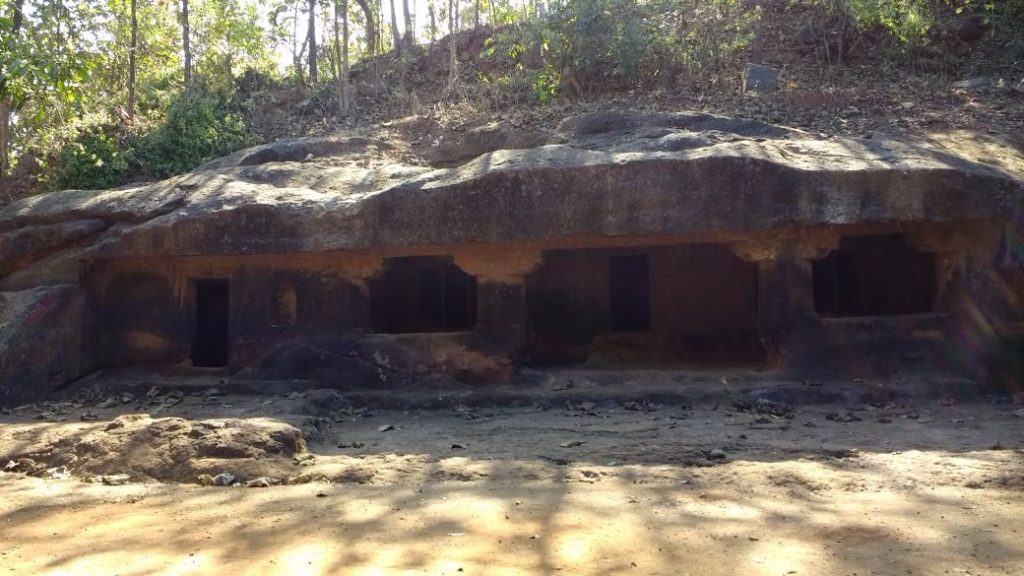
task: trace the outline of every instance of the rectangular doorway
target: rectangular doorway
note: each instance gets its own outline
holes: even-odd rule
[[[650,281],[648,259],[646,255],[611,256],[609,263],[609,282],[611,330],[617,332],[642,331],[650,329]]]
[[[192,362],[195,367],[224,367],[228,365],[229,353],[229,281],[225,279],[200,279],[195,281],[195,331],[192,349]]]
[[[411,333],[455,332],[472,330],[476,323],[476,305],[477,289],[476,278],[466,273],[456,265],[451,257],[426,257],[416,256],[387,259],[383,273],[370,281],[371,321],[375,332],[392,334]]]

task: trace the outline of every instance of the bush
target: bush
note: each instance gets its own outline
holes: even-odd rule
[[[163,123],[139,142],[138,157],[144,171],[153,176],[161,178],[189,171],[206,161],[235,151],[245,146],[247,142],[246,130],[241,109],[238,103],[225,91],[212,90],[196,84],[171,104]]]
[[[55,169],[50,178],[51,187],[57,189],[103,189],[119,185],[129,178],[137,166],[135,161],[132,135],[121,128],[108,124],[93,124],[77,128],[71,140],[62,146],[57,155]]]

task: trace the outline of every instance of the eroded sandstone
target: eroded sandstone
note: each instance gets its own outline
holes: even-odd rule
[[[64,301],[76,311],[62,330],[39,341],[40,327],[10,305],[0,315],[9,342],[36,341],[43,350],[66,346],[77,361],[57,371],[32,368],[8,350],[0,374],[8,399],[26,399],[97,367],[131,364],[188,364],[204,345],[199,339],[216,323],[216,362],[235,374],[296,375],[298,357],[315,378],[360,387],[444,377],[476,382],[512,379],[520,363],[741,362],[798,372],[823,370],[852,374],[934,369],[939,358],[952,358],[953,368],[986,380],[1006,381],[1019,357],[1015,336],[1021,321],[1020,220],[1021,180],[1015,173],[949,153],[897,141],[823,139],[782,127],[695,113],[657,114],[603,112],[567,119],[544,146],[497,128],[439,154],[450,167],[433,169],[392,158],[385,143],[357,137],[294,140],[246,150],[163,182],[113,191],[52,193],[23,200],[0,210],[0,288],[10,302],[41,286],[69,285]],[[953,335],[965,335],[970,344],[948,346]]]

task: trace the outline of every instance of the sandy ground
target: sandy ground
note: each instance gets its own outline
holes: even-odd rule
[[[1013,414],[1020,407],[989,405],[850,406],[754,407],[718,402],[693,406],[613,403],[395,411],[338,406],[327,395],[312,393],[273,397],[189,395],[168,408],[160,397],[97,408],[93,405],[32,407],[0,417],[0,456],[66,459],[54,445],[80,452],[67,477],[41,470],[38,477],[0,472],[0,572],[14,574],[683,574],[826,575],[919,574],[1024,575],[1024,419]],[[181,438],[140,432],[127,440],[106,431],[115,415],[148,411],[157,425],[172,416],[193,426],[162,426],[161,430],[195,430],[200,422],[247,415],[304,431],[309,451],[249,458],[234,456],[153,468],[134,466],[131,458],[92,460],[82,447],[101,447],[130,456],[148,441],[145,454],[158,459]],[[241,483],[260,475],[278,486],[253,488],[155,482],[146,471],[195,469],[233,472]],[[119,486],[85,481],[117,471],[133,479]],[[93,439],[79,444],[59,443],[72,437]]]

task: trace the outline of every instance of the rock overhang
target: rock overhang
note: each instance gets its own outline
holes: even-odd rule
[[[968,219],[1007,220],[1022,196],[1020,179],[992,166],[903,142],[874,140],[818,139],[792,129],[696,113],[648,114],[623,112],[566,119],[549,144],[524,149],[488,151],[456,167],[434,169],[385,156],[383,144],[364,138],[299,139],[242,151],[187,174],[153,184],[100,192],[56,192],[23,200],[0,210],[0,232],[88,219],[106,222],[89,250],[94,257],[225,254],[347,250],[425,245],[538,241],[582,235],[627,236],[705,234],[867,223],[948,221]],[[706,144],[667,151],[660,148],[660,138],[683,134],[706,140]]]

